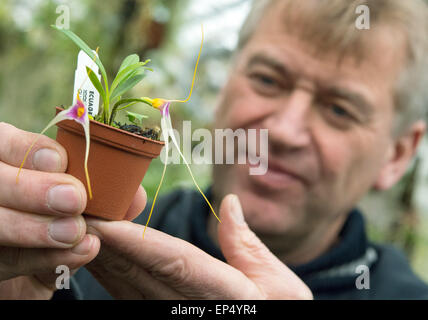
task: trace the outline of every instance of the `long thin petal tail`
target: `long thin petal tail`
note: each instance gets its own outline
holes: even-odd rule
[[[49,123],[41,132],[35,139],[26,152],[23,160],[19,168],[16,179],[16,183],[19,183],[19,176],[22,169],[30,152],[36,143],[43,134],[51,127],[57,123],[67,119],[69,119],[67,115],[66,114],[68,110],[63,110],[63,111],[57,114],[55,118],[50,121]]]
[[[89,125],[89,121],[87,117],[83,126],[84,128],[86,143],[85,161],[84,164],[85,174],[87,182],[88,189],[89,199],[92,199],[93,197],[91,185],[88,170],[88,160],[90,145],[90,138]]]
[[[189,94],[187,98],[183,100],[169,100],[172,102],[185,103],[189,101],[192,95],[194,85],[196,77],[198,67],[200,59],[204,41],[204,32],[203,25],[201,25],[201,32],[202,34],[200,47],[197,59],[194,70],[191,86]]]
[[[172,141],[174,145],[178,151],[186,166],[195,185],[209,206],[212,212],[220,223],[221,221],[215,212],[210,202],[205,195],[201,189],[196,181],[189,165],[187,161],[184,156],[180,150],[179,146],[173,134],[170,135]],[[169,112],[166,117],[168,125],[168,127],[172,128],[171,120],[169,114]]]
[[[161,122],[161,127],[164,138],[165,144],[164,149],[165,147],[165,155],[166,153],[165,160],[162,175],[153,200],[148,219],[143,232],[143,240],[148,225],[150,221],[153,211],[158,195],[158,194],[163,182],[167,166],[168,161],[169,145],[169,130],[167,122],[165,118],[166,117],[162,117]]]

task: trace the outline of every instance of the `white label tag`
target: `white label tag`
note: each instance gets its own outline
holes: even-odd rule
[[[87,74],[86,67],[88,67],[92,69],[100,81],[101,79],[98,66],[95,63],[85,52],[81,50],[78,55],[77,64],[77,68],[75,72],[75,76],[73,96],[73,106],[77,101],[77,94],[79,90],[79,96],[80,98],[87,108],[89,114],[94,117],[98,114],[99,106],[100,94],[93,85],[89,78]],[[93,51],[95,54],[97,52]]]

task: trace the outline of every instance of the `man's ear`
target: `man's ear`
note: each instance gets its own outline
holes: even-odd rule
[[[419,120],[412,125],[408,130],[408,131],[396,138],[394,142],[392,143],[384,165],[380,172],[376,181],[375,180],[374,188],[378,190],[385,190],[391,187],[397,183],[405,173],[408,166],[413,157],[416,153],[418,146],[422,140],[426,130],[426,124],[424,120]]]

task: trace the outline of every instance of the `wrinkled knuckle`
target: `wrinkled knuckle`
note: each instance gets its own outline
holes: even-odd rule
[[[186,284],[192,276],[187,261],[182,257],[177,257],[172,260],[166,263],[157,266],[151,271],[151,275],[158,279],[158,280],[166,282],[170,284],[175,287],[179,287]]]
[[[40,198],[35,198],[35,195],[38,195],[43,190],[49,186],[50,182],[48,179],[41,179],[31,171],[26,173],[25,179],[20,180],[23,182],[17,184],[15,183],[11,186],[15,202],[20,202],[21,204],[34,205],[38,203],[43,203],[47,201],[42,195]]]
[[[15,232],[7,232],[6,238],[10,241],[9,242],[20,244],[18,243],[25,243],[28,241],[29,237],[28,233],[21,229],[19,230],[15,230]]]
[[[247,252],[254,254],[257,254],[263,251],[264,247],[264,246],[260,239],[251,231],[247,232],[245,232],[241,233],[240,238],[242,244],[245,248]]]
[[[42,216],[38,216],[30,214],[25,213],[22,217],[15,215],[10,215],[8,223],[10,227],[6,229],[5,233],[5,237],[8,238],[11,243],[20,244],[25,244],[37,242],[41,242],[47,244],[49,244],[47,219]],[[21,219],[24,218],[24,221]]]
[[[137,279],[138,273],[138,269],[134,263],[127,259],[119,258],[113,255],[103,255],[102,259],[98,261],[103,267],[109,270],[116,275],[130,279]]]
[[[123,260],[119,262],[121,263],[116,263],[115,268],[116,272],[124,276],[129,279],[135,279],[137,276],[137,269],[135,265],[135,264],[128,260]]]
[[[12,158],[16,158],[18,152],[16,146],[17,146],[23,143],[21,139],[17,138],[19,137],[13,133],[9,132],[10,130],[11,132],[12,128],[6,128],[1,132],[3,143],[2,151],[4,154],[4,156],[7,155]]]
[[[30,235],[34,235],[35,230],[25,230],[25,226],[16,215],[11,214],[6,217],[5,226],[0,230],[1,234],[2,243],[5,245],[25,243],[30,237]]]

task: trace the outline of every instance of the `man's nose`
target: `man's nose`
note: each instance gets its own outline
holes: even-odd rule
[[[265,126],[269,131],[269,137],[272,143],[280,144],[284,147],[291,148],[302,148],[309,145],[311,139],[310,130],[310,119],[311,115],[310,111],[313,98],[311,94],[306,90],[296,89],[284,99],[283,103],[279,104],[277,109],[265,120]]]

